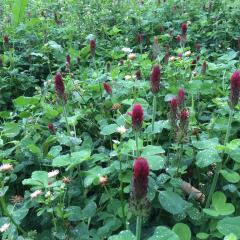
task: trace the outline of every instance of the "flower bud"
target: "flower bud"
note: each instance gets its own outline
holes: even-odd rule
[[[96,45],[96,41],[93,39],[91,40],[90,41],[90,48],[92,56],[96,55],[95,54]]]
[[[191,66],[191,70],[193,71],[195,69],[197,62],[196,58],[195,60],[192,61]]]
[[[49,129],[51,133],[55,133],[55,128],[53,124],[51,123],[48,124],[48,129]]]
[[[186,130],[187,126],[188,126],[189,112],[187,109],[183,109],[180,114],[180,127],[182,130]]]
[[[204,76],[206,74],[207,64],[205,60],[202,64],[202,67],[201,71]]]
[[[6,35],[3,37],[3,41],[4,45],[10,44],[9,43],[9,39],[8,35]]]
[[[152,70],[151,83],[151,90],[153,94],[155,94],[159,92],[160,86],[160,80],[161,72],[160,67],[159,65],[155,65]]]
[[[178,92],[178,105],[181,106],[184,104],[185,96],[185,90],[182,88],[180,88]]]
[[[231,107],[235,107],[238,104],[240,92],[240,71],[235,71],[232,75],[230,81],[231,88],[230,93],[230,103]]]
[[[140,157],[135,160],[133,168],[133,193],[134,199],[139,200],[140,200],[146,197],[147,194],[148,184],[149,166],[147,160],[141,157]]]
[[[103,83],[104,88],[106,92],[110,95],[112,95],[112,90],[111,86],[107,83]]]
[[[180,35],[179,36],[178,34],[176,38],[178,43],[182,43],[181,42],[182,39]]]
[[[58,72],[55,77],[55,87],[56,95],[61,99],[65,99],[65,89],[64,82],[62,76],[60,72]]]

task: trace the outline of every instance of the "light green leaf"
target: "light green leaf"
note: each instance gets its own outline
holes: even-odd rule
[[[31,178],[27,179],[24,179],[22,183],[24,185],[28,185],[44,187],[48,187],[48,172],[42,171],[34,171],[32,174]]]
[[[151,170],[154,170],[152,171],[163,169],[165,163],[165,159],[161,156],[160,156],[154,155],[156,156],[149,156],[146,158],[149,164]]]
[[[127,230],[123,231],[122,231],[117,235],[112,236],[107,239],[109,240],[136,240],[136,238],[131,231]]]
[[[13,8],[12,12],[13,10],[13,24],[15,27],[19,24],[22,19],[23,19],[24,15],[28,2],[28,0],[15,0],[14,3]]]
[[[141,155],[144,157],[150,156],[158,154],[165,153],[165,151],[161,146],[157,146],[149,145],[145,147]]]
[[[206,167],[212,164],[212,163],[221,162],[221,159],[218,153],[215,149],[207,149],[198,152],[196,158],[196,165],[201,168]]]
[[[151,237],[147,240],[180,240],[180,239],[177,234],[173,231],[169,229],[166,227],[157,227],[152,237]]]
[[[235,234],[237,238],[240,238],[240,216],[236,217],[226,217],[218,222],[217,224],[217,228],[219,232],[223,234],[225,236],[231,234]]]
[[[9,123],[5,123],[3,129],[3,133],[4,133],[6,137],[12,138],[18,135],[19,134],[21,129],[19,124],[14,122],[7,122]]]
[[[230,170],[221,170],[220,172],[227,181],[231,183],[236,183],[240,181],[240,176],[237,172]]]
[[[178,236],[180,240],[191,240],[191,231],[189,227],[187,227],[189,226],[183,223],[178,223],[174,225],[173,230]]]
[[[116,124],[109,124],[111,125],[107,125],[103,127],[100,133],[103,135],[110,135],[116,132],[116,131],[118,127],[118,125]]]

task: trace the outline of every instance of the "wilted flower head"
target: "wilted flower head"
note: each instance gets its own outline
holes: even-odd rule
[[[3,38],[3,42],[5,45],[9,44],[9,39],[8,35],[5,35]]]
[[[41,195],[42,195],[42,191],[40,190],[36,190],[36,191],[30,194],[31,198],[32,199],[36,198]]]
[[[48,129],[53,133],[55,133],[55,128],[53,124],[51,123],[48,124]]]
[[[142,77],[141,70],[140,69],[136,71],[135,75],[138,80],[140,80]]]
[[[108,177],[106,176],[100,176],[99,179],[100,184],[103,186],[107,185],[108,181]]]
[[[205,60],[202,64],[202,67],[201,71],[204,76],[206,74],[207,64]]]
[[[11,202],[14,204],[21,203],[22,202],[24,198],[20,195],[16,195],[11,197]]]
[[[158,37],[156,36],[154,36],[154,44],[157,45],[158,43]]]
[[[165,53],[164,60],[164,64],[167,64],[169,59],[169,51],[166,51]]]
[[[65,184],[69,184],[71,181],[72,180],[68,177],[64,176],[63,180],[62,180]]]
[[[144,40],[144,34],[140,33],[137,35],[137,39],[138,43],[142,43]]]
[[[129,61],[130,60],[134,60],[136,58],[136,54],[134,53],[130,53],[128,56]]]
[[[181,27],[182,31],[182,34],[185,35],[186,35],[187,31],[187,23],[182,23]]]
[[[10,226],[11,225],[6,223],[4,224],[0,227],[0,232],[3,233],[7,231],[9,228]]]
[[[64,82],[62,76],[60,72],[58,72],[55,77],[55,87],[56,95],[61,99],[65,99],[65,89]]]
[[[197,52],[200,52],[201,48],[201,44],[200,43],[196,43],[196,48]]]
[[[180,88],[178,92],[178,104],[179,106],[183,105],[185,98],[185,90],[182,88]]]
[[[121,108],[121,104],[117,103],[116,103],[112,105],[112,110],[119,110]]]
[[[195,69],[197,62],[197,61],[198,60],[194,59],[191,64],[191,70],[193,71]]]
[[[70,55],[68,53],[66,56],[66,65],[68,65],[69,67],[70,63]]]
[[[110,95],[112,95],[112,90],[111,86],[107,83],[103,83],[104,88],[106,92]]]
[[[0,171],[4,172],[8,172],[13,170],[13,165],[11,164],[5,163],[7,164],[2,164],[0,167]]]
[[[235,107],[238,104],[240,92],[240,71],[235,71],[232,75],[230,81],[231,88],[230,97],[230,103],[231,107]]]
[[[152,70],[151,83],[151,90],[153,94],[155,94],[159,92],[160,86],[160,80],[161,72],[160,67],[159,65],[155,65]]]
[[[144,158],[140,157],[135,160],[133,168],[133,195],[134,199],[139,200],[146,197],[148,187],[148,183],[149,167],[147,160]]]
[[[132,128],[136,131],[140,130],[142,126],[143,118],[143,110],[141,104],[134,104],[133,109],[131,113],[128,113],[131,115],[132,119]]]
[[[57,176],[59,174],[59,170],[54,170],[50,172],[49,171],[48,176],[49,178],[53,178]]]

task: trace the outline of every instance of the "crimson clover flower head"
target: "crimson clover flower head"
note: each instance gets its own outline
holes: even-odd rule
[[[132,117],[132,127],[135,131],[139,131],[141,129],[144,115],[143,110],[141,104],[134,104],[132,112],[128,114]]]
[[[182,23],[181,27],[182,31],[182,34],[185,35],[186,35],[187,31],[187,23]]]
[[[230,88],[231,86],[230,95],[230,103],[232,107],[234,107],[238,104],[240,92],[240,70],[239,72],[238,70],[234,72],[231,77],[230,82]]]
[[[103,82],[103,86],[106,92],[110,95],[112,95],[112,89],[110,85],[109,84],[105,82],[104,84]]]
[[[146,159],[142,157],[140,157],[135,160],[133,168],[133,195],[135,199],[139,200],[144,198],[145,197],[146,197],[148,187],[148,183],[149,167],[148,163]]]
[[[161,70],[159,65],[155,65],[152,70],[151,83],[151,89],[152,93],[156,94],[157,93],[158,93],[160,88],[160,84]]]
[[[62,76],[60,72],[58,72],[55,76],[55,90],[57,95],[60,99],[64,99],[65,95],[65,89],[64,82]]]
[[[9,39],[8,35],[5,35],[3,38],[3,42],[6,46],[9,42]]]
[[[181,35],[177,35],[177,37],[176,38],[178,43],[180,43],[182,39]]]

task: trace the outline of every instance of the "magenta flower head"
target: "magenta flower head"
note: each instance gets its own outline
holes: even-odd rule
[[[175,114],[176,117],[178,105],[178,98],[177,97],[173,97],[170,102],[170,108],[171,112]]]
[[[159,92],[160,86],[160,82],[161,72],[160,67],[159,65],[155,65],[152,70],[151,83],[151,90],[153,94],[157,94]]]
[[[188,125],[189,115],[189,111],[187,109],[183,109],[180,114],[180,127],[182,130],[186,130]]]
[[[204,76],[206,74],[207,64],[205,60],[202,64],[202,66],[201,71]]]
[[[230,81],[231,88],[230,97],[230,104],[232,108],[236,106],[238,104],[240,92],[240,71],[235,71],[232,75]]]
[[[178,92],[178,105],[181,106],[184,104],[185,96],[185,90],[182,88],[180,88]]]
[[[182,43],[181,42],[182,39],[180,35],[179,36],[178,34],[176,38],[178,43]]]
[[[55,90],[58,97],[63,100],[65,99],[65,89],[64,82],[62,76],[60,72],[58,72],[55,77]]]
[[[186,35],[187,31],[187,23],[182,23],[181,27],[182,31],[182,34],[185,35]]]
[[[9,44],[9,39],[8,35],[5,35],[3,38],[3,42],[5,45]]]
[[[103,83],[104,88],[106,92],[110,95],[112,95],[112,90],[111,86],[107,83]]]
[[[68,53],[66,56],[66,65],[70,65],[70,55]]]
[[[132,117],[132,127],[135,131],[139,131],[141,129],[144,115],[143,110],[141,104],[134,104],[132,112],[128,114]]]
[[[95,55],[96,43],[97,42],[93,39],[91,40],[90,41],[90,46],[91,54],[94,55]]]
[[[147,194],[148,184],[149,166],[147,160],[144,158],[140,157],[135,160],[133,168],[133,195],[134,199],[139,200],[140,200],[146,197]]]

